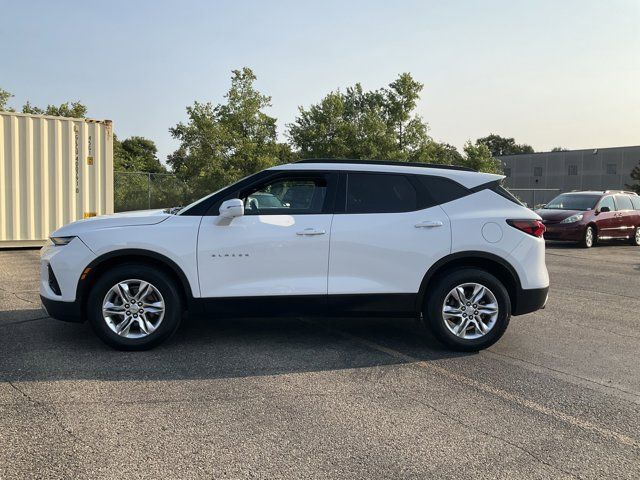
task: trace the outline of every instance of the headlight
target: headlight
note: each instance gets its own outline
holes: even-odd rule
[[[561,221],[560,223],[564,224],[573,223],[577,222],[583,219],[583,214],[575,214]]]
[[[50,237],[50,239],[53,243],[54,245],[58,246],[62,246],[66,245],[72,241],[75,237],[76,236],[67,236],[65,237]]]

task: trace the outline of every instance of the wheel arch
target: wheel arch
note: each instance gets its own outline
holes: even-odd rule
[[[522,289],[519,277],[513,266],[501,257],[487,252],[477,251],[466,251],[462,252],[457,252],[446,256],[437,261],[425,274],[421,283],[417,298],[416,311],[421,312],[426,295],[429,287],[441,274],[462,268],[469,267],[480,268],[487,271],[493,275],[504,284],[510,298],[512,312],[518,312],[517,305]]]
[[[139,263],[155,267],[163,271],[175,280],[184,306],[193,304],[194,296],[187,277],[182,269],[171,259],[159,253],[143,249],[119,249],[101,255],[88,264],[78,282],[76,290],[76,299],[81,305],[82,318],[86,318],[86,304],[89,291],[103,272],[112,267],[128,263]]]

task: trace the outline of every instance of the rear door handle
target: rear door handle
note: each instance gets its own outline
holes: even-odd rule
[[[443,226],[443,222],[441,221],[425,221],[415,224],[416,229],[417,228],[428,228],[439,227]]]
[[[306,228],[303,230],[295,233],[299,236],[310,236],[323,235],[326,233],[325,230],[321,230],[313,228]]]

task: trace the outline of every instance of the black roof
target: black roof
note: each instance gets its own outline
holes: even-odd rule
[[[321,163],[342,164],[340,163],[349,164],[366,164],[379,165],[400,166],[404,166],[428,168],[432,168],[452,170],[476,172],[476,170],[468,167],[451,165],[435,164],[416,162],[393,161],[383,160],[371,160],[349,159],[303,159],[294,163]]]

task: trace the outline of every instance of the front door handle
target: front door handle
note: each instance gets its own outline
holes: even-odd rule
[[[313,228],[305,228],[304,230],[296,232],[297,235],[302,236],[310,236],[323,235],[326,233],[325,230],[321,230]]]
[[[417,228],[428,228],[439,227],[443,226],[443,222],[441,221],[425,221],[415,224],[416,229]]]

